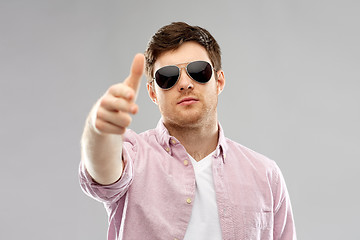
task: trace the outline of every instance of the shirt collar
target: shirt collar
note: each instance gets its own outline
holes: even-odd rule
[[[170,154],[171,154],[171,149],[173,145],[179,144],[179,142],[175,137],[171,136],[170,135],[167,129],[163,123],[163,119],[160,119],[155,130],[156,130],[156,133],[158,141],[163,148]],[[221,155],[224,163],[225,163],[226,157],[226,153],[228,148],[225,135],[222,127],[220,123],[218,123],[219,129],[219,138],[217,147],[214,153],[214,157],[219,158]]]

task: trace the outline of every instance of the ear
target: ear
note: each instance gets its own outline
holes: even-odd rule
[[[157,97],[156,92],[154,86],[154,82],[148,82],[147,84],[147,88],[148,94],[151,100],[157,105]]]
[[[225,86],[225,77],[224,72],[223,70],[219,70],[216,72],[217,76],[217,87],[218,95],[222,92]]]

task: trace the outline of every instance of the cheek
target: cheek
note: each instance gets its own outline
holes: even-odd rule
[[[157,99],[159,108],[161,112],[165,111],[165,110],[170,107],[169,106],[171,102],[168,96],[165,95],[167,94],[161,94],[161,93],[157,95]]]
[[[218,96],[220,92],[218,91],[220,90],[218,85],[215,81],[213,82],[212,82],[207,91],[212,97],[216,97]]]
[[[164,96],[160,93],[158,91],[157,96],[157,100],[159,105],[161,105],[164,101]]]

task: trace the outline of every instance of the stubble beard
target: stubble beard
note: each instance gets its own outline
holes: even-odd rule
[[[185,131],[198,129],[202,128],[207,127],[212,124],[217,124],[217,98],[216,102],[206,106],[202,105],[200,108],[190,109],[194,107],[190,106],[184,108],[183,111],[180,110],[168,115],[167,113],[168,111],[160,109],[161,114],[163,117],[164,123],[168,128],[175,129],[181,130],[180,129]]]

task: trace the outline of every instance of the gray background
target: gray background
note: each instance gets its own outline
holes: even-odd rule
[[[360,201],[359,185],[360,135],[360,119],[359,2],[346,0],[258,1],[126,1],[65,0],[29,1],[1,0],[0,5],[0,115],[1,186],[0,223],[0,239],[106,239],[107,215],[102,205],[84,195],[78,184],[77,171],[80,158],[79,144],[84,121],[92,105],[111,85],[123,80],[127,76],[134,53],[143,52],[150,37],[160,27],[173,21],[183,21],[208,28],[222,47],[223,63],[227,84],[220,98],[219,108],[220,120],[227,136],[275,160],[283,171],[291,197],[299,239],[360,239],[359,227]],[[148,99],[144,77],[138,100],[140,110],[131,127],[138,132],[154,127],[160,116],[155,105]]]

